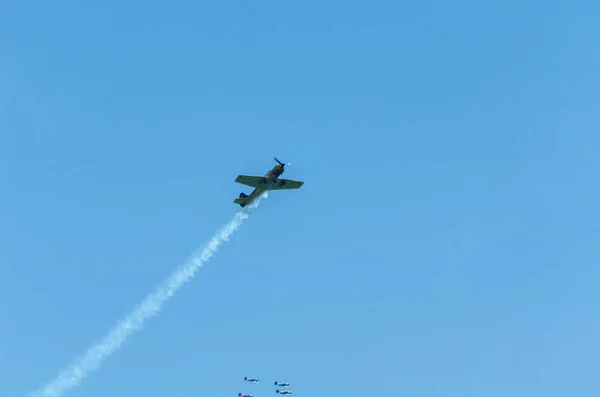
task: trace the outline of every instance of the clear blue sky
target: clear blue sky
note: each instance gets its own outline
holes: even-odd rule
[[[249,189],[233,182],[239,173],[262,175],[274,165],[273,155],[291,164],[284,177],[306,181],[300,191],[272,193],[210,263],[166,305],[163,312],[68,395],[74,397],[234,397],[241,391],[260,397],[274,396],[274,379],[293,382],[294,397],[388,395],[421,397],[598,396],[599,311],[600,165],[600,54],[598,47],[600,8],[597,2],[439,1],[428,2],[366,1],[138,2],[109,0],[101,2],[7,2],[0,10],[0,396],[24,397],[49,380],[111,327],[240,209],[231,201]],[[244,384],[243,376],[260,376],[261,385]]]

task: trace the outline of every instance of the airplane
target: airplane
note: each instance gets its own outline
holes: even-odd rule
[[[277,381],[276,382],[275,380],[274,385],[284,387],[289,387],[290,385],[289,383],[285,382],[281,383]]]
[[[252,394],[246,394],[240,393],[239,392],[238,397],[253,397]]]
[[[239,205],[243,208],[265,191],[291,189],[299,189],[304,183],[304,182],[280,178],[278,177],[284,173],[286,164],[282,163],[275,156],[274,158],[277,163],[265,176],[257,176],[239,175],[235,180],[235,182],[255,188],[249,196],[242,192],[237,199],[234,200],[234,203]]]
[[[259,383],[259,379],[257,378],[252,378],[244,377],[244,380],[250,382],[255,383]]]
[[[286,395],[290,395],[293,393],[290,391],[286,390],[284,391],[276,390],[276,393]]]

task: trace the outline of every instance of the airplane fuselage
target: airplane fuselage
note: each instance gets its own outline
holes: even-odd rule
[[[260,186],[256,187],[248,197],[249,199],[246,205],[251,203],[255,199],[259,196],[265,191],[271,188],[277,181],[278,177],[284,173],[284,168],[278,164],[266,174],[263,181],[262,180]]]

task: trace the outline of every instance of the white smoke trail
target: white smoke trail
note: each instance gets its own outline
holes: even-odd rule
[[[192,279],[198,269],[211,258],[221,244],[227,240],[241,225],[253,209],[257,207],[261,199],[268,197],[266,192],[258,198],[253,203],[237,213],[232,220],[216,233],[207,246],[189,260],[177,270],[151,294],[144,299],[136,308],[122,320],[100,341],[90,347],[83,356],[75,360],[71,365],[61,372],[59,376],[31,395],[31,397],[57,397],[77,386],[89,373],[97,368],[103,360],[115,352],[135,332],[141,330],[146,321],[158,313],[165,302],[184,284]]]

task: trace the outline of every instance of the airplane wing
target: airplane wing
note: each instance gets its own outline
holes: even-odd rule
[[[286,179],[278,179],[277,183],[273,184],[270,188],[269,190],[275,190],[294,189],[299,189],[304,183],[304,182]]]
[[[235,180],[235,182],[249,186],[255,188],[266,181],[266,178],[257,176],[239,175],[238,176]]]

